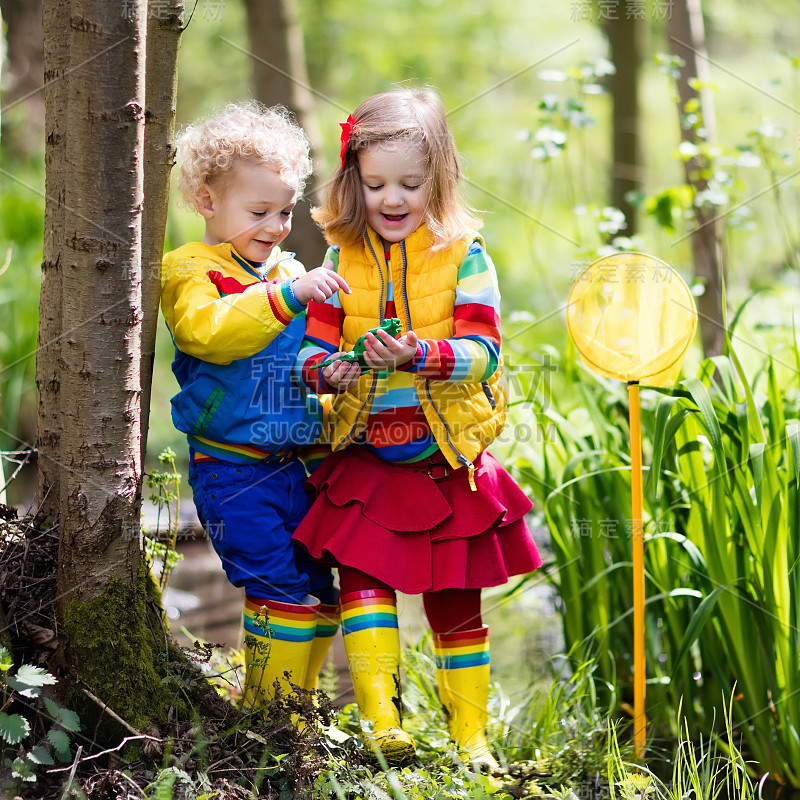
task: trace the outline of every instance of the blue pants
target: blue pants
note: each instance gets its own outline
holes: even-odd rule
[[[198,516],[221,561],[228,578],[233,585],[244,587],[248,595],[289,603],[301,603],[306,594],[312,594],[325,603],[337,603],[331,570],[313,561],[303,548],[294,544],[290,537],[310,506],[304,487],[306,474],[302,463],[296,459],[278,463],[264,461],[251,464],[238,464],[220,461],[192,463],[190,458],[189,479]]]

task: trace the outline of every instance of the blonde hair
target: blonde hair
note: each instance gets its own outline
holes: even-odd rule
[[[338,166],[328,184],[323,204],[313,210],[312,217],[323,226],[326,238],[333,245],[353,245],[362,239],[366,225],[366,211],[357,156],[359,151],[374,144],[399,140],[420,145],[428,168],[429,196],[424,220],[434,238],[434,250],[448,246],[482,225],[464,203],[460,193],[461,169],[456,145],[447,124],[444,107],[436,92],[428,88],[404,88],[374,95],[359,105],[350,117],[354,125],[345,154],[344,167]]]
[[[281,105],[268,108],[254,100],[237,104],[229,104],[219,111],[186,127],[176,138],[178,172],[178,185],[187,204],[193,208],[205,185],[229,172],[237,160],[274,166],[283,179],[294,178],[298,184],[298,193],[301,193],[306,180],[312,171],[308,140],[305,133],[294,121],[289,111]]]

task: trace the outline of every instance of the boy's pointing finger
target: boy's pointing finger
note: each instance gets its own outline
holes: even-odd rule
[[[344,291],[345,293],[350,294],[351,290],[347,282],[342,276],[335,272],[333,272],[335,279],[340,289]]]

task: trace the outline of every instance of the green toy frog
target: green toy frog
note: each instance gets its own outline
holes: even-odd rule
[[[395,339],[403,328],[400,319],[396,318],[387,318],[377,327],[372,329],[360,337],[355,344],[352,351],[328,358],[313,366],[312,369],[318,369],[328,365],[337,361],[354,362],[358,363],[363,371],[367,371],[371,369],[366,363],[364,359],[366,334],[371,333],[376,334],[379,329],[385,331]]]

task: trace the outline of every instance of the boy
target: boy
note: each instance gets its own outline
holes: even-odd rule
[[[227,106],[222,112],[188,127],[178,138],[179,185],[187,203],[205,218],[204,240],[186,244],[164,256],[161,307],[176,348],[173,370],[181,389],[172,400],[173,423],[187,435],[190,450],[189,477],[197,512],[232,584],[245,587],[246,706],[257,707],[272,691],[273,682],[289,669],[294,683],[312,689],[338,623],[337,599],[330,570],[317,565],[290,538],[308,508],[304,467],[297,455],[297,447],[314,443],[323,431],[320,400],[293,381],[291,372],[305,329],[305,306],[311,301],[322,302],[340,288],[349,293],[346,282],[325,266],[306,272],[302,265],[278,247],[291,229],[292,210],[311,170],[307,137],[281,107],[267,109],[253,103]]]

